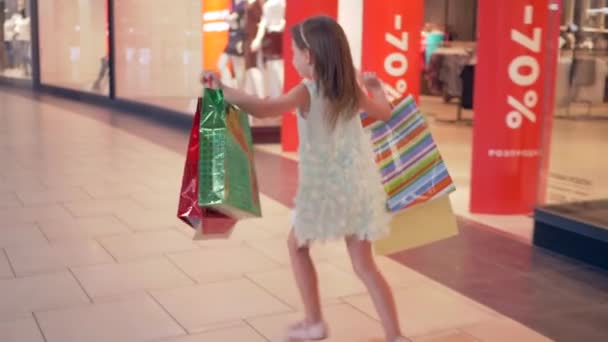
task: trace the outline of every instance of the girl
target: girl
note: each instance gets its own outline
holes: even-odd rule
[[[300,146],[299,185],[288,244],[294,274],[304,305],[305,319],[287,329],[287,338],[291,340],[321,340],[328,337],[328,329],[322,316],[316,271],[309,253],[309,247],[312,242],[344,237],[356,273],[366,286],[380,317],[388,342],[406,341],[400,330],[394,301],[390,288],[374,262],[370,242],[385,235],[388,229],[385,205],[386,198],[378,170],[374,162],[370,139],[364,132],[358,114],[362,110],[379,120],[389,120],[391,109],[378,78],[372,74],[365,74],[360,78],[371,97],[359,86],[346,35],[340,25],[330,17],[320,16],[311,18],[292,28],[293,65],[305,81],[283,96],[272,99],[260,99],[231,88],[223,87],[226,100],[237,105],[255,117],[263,118],[277,116],[296,108],[298,112]],[[217,74],[207,72],[203,77],[212,80],[219,85]]]

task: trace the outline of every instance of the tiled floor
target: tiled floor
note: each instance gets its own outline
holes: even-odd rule
[[[192,240],[193,233],[174,218],[186,138],[185,131],[126,115],[44,96],[36,100],[26,94],[0,92],[0,342],[143,341],[186,342],[203,341],[280,341],[283,326],[300,316],[300,305],[289,269],[285,241],[288,230],[290,200],[297,184],[296,163],[292,159],[261,151],[257,155],[265,218],[241,222],[229,240]],[[464,219],[458,237],[396,255],[394,259],[377,258],[395,292],[404,328],[413,341],[455,342],[486,341],[605,341],[608,312],[608,276],[597,271],[505,237]],[[324,305],[333,333],[330,341],[382,341],[381,328],[365,290],[354,274],[342,244],[315,246],[313,254],[318,263]]]

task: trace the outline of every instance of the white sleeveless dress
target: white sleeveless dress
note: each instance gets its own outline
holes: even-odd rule
[[[361,240],[374,240],[384,237],[389,231],[388,225],[390,217],[386,210],[386,194],[382,186],[379,170],[375,163],[370,137],[363,129],[358,114],[353,119],[340,120],[333,131],[327,123],[326,118],[328,107],[326,101],[319,91],[314,81],[306,80],[304,83],[310,94],[310,105],[308,113],[298,113],[299,142],[300,140],[299,183],[292,220],[295,235],[301,247],[316,241],[326,241],[351,236],[355,236]]]

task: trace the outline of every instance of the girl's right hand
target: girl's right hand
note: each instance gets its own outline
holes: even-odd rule
[[[219,74],[216,72],[207,70],[202,72],[200,80],[202,85],[207,88],[216,89],[222,89],[223,87],[222,83],[221,82]]]
[[[364,72],[364,73],[360,75],[361,81],[364,85],[365,87],[371,91],[383,91],[382,84],[382,83],[376,74],[371,72]]]

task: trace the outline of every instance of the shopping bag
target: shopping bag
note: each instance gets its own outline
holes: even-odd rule
[[[178,217],[187,224],[194,228],[197,232],[196,236],[216,237],[221,236],[225,237],[229,235],[237,220],[210,208],[201,207],[198,202],[199,189],[198,168],[200,152],[200,146],[199,131],[201,106],[202,100],[198,99],[196,112],[193,121],[184,169],[178,209]]]
[[[216,211],[232,218],[238,219],[261,216],[261,209],[257,178],[254,165],[253,147],[251,131],[248,120],[248,115],[235,106],[226,102],[221,89],[206,88],[203,95],[199,129],[200,143],[198,167],[199,184],[198,201],[200,206]]]
[[[398,212],[418,204],[445,196],[454,191],[455,187],[423,116],[418,109],[413,98],[409,96],[394,107],[391,119],[386,123],[373,120],[365,114],[362,114],[362,123],[364,127],[371,135],[376,161],[380,169],[383,185],[388,196],[387,207],[390,212]]]
[[[201,99],[198,99],[197,106],[190,135],[183,175],[177,214],[178,218],[190,226],[194,228],[197,232],[196,236],[228,236],[236,222],[236,220],[212,209],[200,207],[198,201],[198,184],[199,142],[199,128],[201,104]]]
[[[444,196],[434,200],[417,205],[403,211],[394,214],[390,224],[390,234],[385,238],[378,240],[373,243],[375,253],[379,255],[387,255],[397,253],[409,249],[418,247],[458,235],[458,227],[456,217],[453,212],[449,196]]]
[[[389,254],[449,237],[458,233],[456,219],[452,211],[449,194],[456,189],[446,166],[432,137],[426,121],[418,109],[413,98],[409,95],[394,107],[391,119],[385,123],[374,120],[365,114],[361,114],[362,124],[371,136],[376,162],[380,171],[383,185],[387,195],[387,210],[394,214],[391,224],[391,233],[384,239],[374,242],[374,248],[377,254]]]

